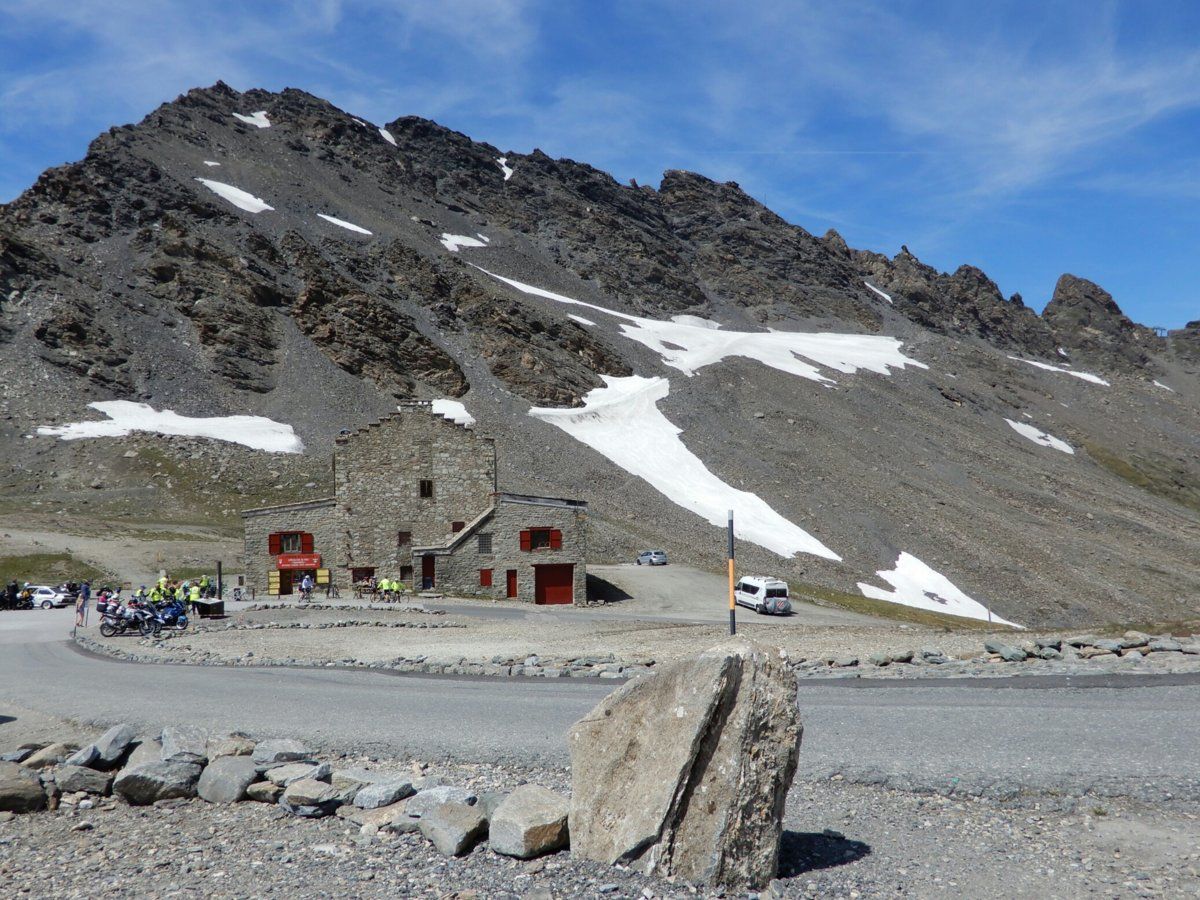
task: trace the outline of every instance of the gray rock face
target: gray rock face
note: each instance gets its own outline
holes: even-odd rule
[[[477,799],[476,794],[468,789],[450,785],[445,785],[427,789],[417,793],[409,799],[407,809],[408,815],[415,817],[422,817],[434,808],[445,803],[456,803],[464,805],[474,805]]]
[[[279,799],[283,792],[283,788],[268,781],[263,781],[250,784],[246,790],[246,796],[248,800],[269,803],[276,803]]]
[[[85,767],[72,765],[64,765],[57,768],[54,774],[55,782],[62,793],[84,792],[101,795],[105,795],[109,792],[113,779],[113,775]]]
[[[122,723],[109,728],[94,744],[98,752],[98,758],[94,764],[100,768],[111,768],[118,764],[136,737],[136,730],[133,725]]]
[[[127,767],[118,774],[113,784],[113,791],[123,797],[133,805],[148,805],[160,800],[176,798],[191,798],[196,796],[196,786],[201,774],[201,766],[194,763],[171,761],[157,761]]]
[[[488,834],[488,822],[480,810],[462,803],[448,802],[432,807],[420,818],[420,832],[445,856],[461,856],[468,852]]]
[[[161,737],[162,748],[161,756],[164,761],[193,763],[204,765],[208,758],[208,736],[206,730],[190,725],[168,726],[163,729]]]
[[[406,798],[413,796],[415,792],[410,781],[406,779],[393,779],[363,786],[357,791],[353,802],[355,806],[364,809],[372,809],[390,805]]]
[[[995,654],[1001,657],[1004,661],[1011,662],[1019,662],[1023,661],[1027,658],[1028,654],[1025,650],[999,641],[990,640],[985,642],[985,650],[989,653]]]
[[[331,770],[328,764],[316,765],[309,763],[290,763],[270,769],[266,772],[266,779],[284,788],[297,781],[307,778],[319,781],[329,781]]]
[[[342,794],[327,783],[311,779],[302,779],[289,785],[283,792],[278,801],[283,808],[294,815],[310,818],[316,818],[332,815],[342,804]]]
[[[220,756],[206,767],[200,777],[197,788],[199,797],[211,803],[235,803],[245,798],[247,789],[258,777],[257,765],[247,756],[241,755]]]
[[[635,680],[609,696],[571,728],[569,739],[572,767],[572,794],[569,823],[572,852],[593,861],[633,863],[645,871],[740,890],[764,887],[777,873],[784,801],[796,770],[802,728],[797,708],[795,679],[778,660],[778,652],[744,639],[733,639],[698,656],[661,666],[655,678]]]
[[[135,745],[129,755],[125,767],[130,768],[150,762],[156,762],[161,761],[161,742],[156,738],[142,736]]]
[[[24,766],[10,762],[0,762],[0,811],[18,813],[31,812],[46,808],[47,798],[36,772]]]
[[[208,756],[211,761],[226,756],[250,756],[256,747],[255,742],[238,733],[217,739],[210,739],[208,750]]]
[[[66,758],[65,765],[76,767],[88,767],[93,765],[99,758],[99,751],[94,744],[88,744]]]
[[[261,742],[256,746],[252,754],[252,760],[261,765],[270,765],[307,760],[311,754],[307,747],[298,741],[289,739],[274,739]]]
[[[494,852],[523,859],[536,857],[562,849],[568,844],[568,817],[570,804],[567,799],[556,793],[538,785],[523,785],[516,788],[492,813],[489,820],[489,846]]]

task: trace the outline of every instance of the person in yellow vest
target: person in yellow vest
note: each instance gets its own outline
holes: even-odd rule
[[[165,595],[167,588],[168,580],[165,574],[160,576],[158,580],[158,587],[160,591]]]
[[[160,603],[165,599],[162,588],[156,584],[149,593],[150,601],[156,604]]]
[[[185,602],[186,598],[184,583],[178,583],[174,590],[174,598],[181,602]]]
[[[192,583],[192,584],[189,590],[189,600],[193,614],[198,612],[196,605],[202,598],[202,591],[199,583]]]

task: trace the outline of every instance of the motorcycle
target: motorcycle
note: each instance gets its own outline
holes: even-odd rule
[[[157,607],[157,614],[161,620],[163,626],[179,631],[183,631],[187,629],[189,622],[185,604],[178,600],[173,600]]]
[[[148,637],[159,633],[165,623],[163,617],[148,603],[142,604],[132,600],[123,607],[117,599],[108,600],[103,608],[97,603],[97,611],[101,613],[100,633],[106,637],[111,637],[136,628],[143,637]]]

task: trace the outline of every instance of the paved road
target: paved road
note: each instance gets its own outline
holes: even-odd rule
[[[423,678],[364,671],[255,669],[135,665],[82,654],[66,641],[70,611],[0,613],[0,698],[28,708],[102,724],[127,719],[150,727],[186,718],[211,729],[241,729],[260,736],[293,736],[329,746],[481,761],[566,763],[566,728],[613,688],[613,684],[567,681]],[[931,788],[960,778],[966,784],[1017,784],[1072,792],[1093,785],[1119,793],[1200,797],[1200,685],[1024,689],[1004,687],[894,685],[874,690],[851,690],[832,684],[801,684],[799,699],[806,727],[800,775],[817,776],[840,770],[853,779],[885,779]]]

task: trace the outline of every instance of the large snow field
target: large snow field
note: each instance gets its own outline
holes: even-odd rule
[[[345,229],[358,233],[370,236],[372,232],[362,227],[341,219],[336,218],[325,214],[317,214],[319,218]]]
[[[432,413],[449,419],[457,424],[468,427],[473,426],[476,422],[475,418],[467,411],[464,404],[460,401],[444,398],[432,400]]]
[[[238,113],[234,113],[233,116],[241,121],[255,126],[261,129],[268,128],[271,124],[268,118],[266,110],[262,110],[248,115]]]
[[[1033,360],[1023,359],[1016,356],[1009,355],[1009,359],[1022,362],[1041,369],[1070,375],[1085,381],[1104,386],[1111,386],[1109,382],[1101,377],[1091,373],[1069,369]]]
[[[861,593],[869,598],[949,615],[989,621],[988,609],[967,595],[941,574],[907,552],[901,552],[893,569],[877,571],[877,577],[893,586],[891,591],[862,582],[857,585]],[[990,621],[999,624],[1023,628],[992,613]]]
[[[225,183],[203,178],[196,178],[196,180],[221,197],[239,208],[252,213],[258,213],[275,209],[261,199],[241,189]]]
[[[456,252],[463,248],[481,248],[487,246],[487,239],[482,237],[473,237],[446,233],[442,233],[440,240],[444,247],[451,252]]]
[[[1055,449],[1065,453],[1073,455],[1075,451],[1071,445],[1040,430],[1033,426],[1008,419],[1004,419],[1012,428],[1024,437],[1042,446]]]
[[[717,526],[726,525],[728,509],[734,510],[736,535],[787,558],[803,552],[840,562],[840,557],[814,537],[776,512],[757,495],[731,487],[711,472],[682,442],[679,429],[657,408],[657,402],[669,394],[669,382],[663,378],[634,377],[602,376],[606,386],[592,390],[584,398],[584,408],[532,408],[528,414],[559,428],[589,446],[621,468],[642,479],[673,502]]]
[[[887,375],[892,367],[929,367],[900,353],[901,341],[893,337],[855,334],[789,332],[778,331],[746,332],[724,330],[719,323],[691,315],[679,315],[666,322],[614,311],[497,275],[477,266],[481,271],[527,294],[570,305],[581,306],[620,319],[622,334],[656,351],[666,364],[690,376],[705,367],[729,357],[743,357],[756,360],[780,371],[822,383],[835,383],[819,371],[817,365],[849,374],[861,369]]]
[[[201,437],[241,444],[252,449],[281,453],[300,453],[305,448],[290,426],[259,416],[241,415],[201,418],[183,416],[169,410],[156,411],[150,405],[129,401],[90,402],[89,407],[109,416],[107,420],[85,421],[59,426],[43,426],[36,429],[39,435],[56,436],[66,440],[109,437],[124,437],[135,431],[177,436]]]

